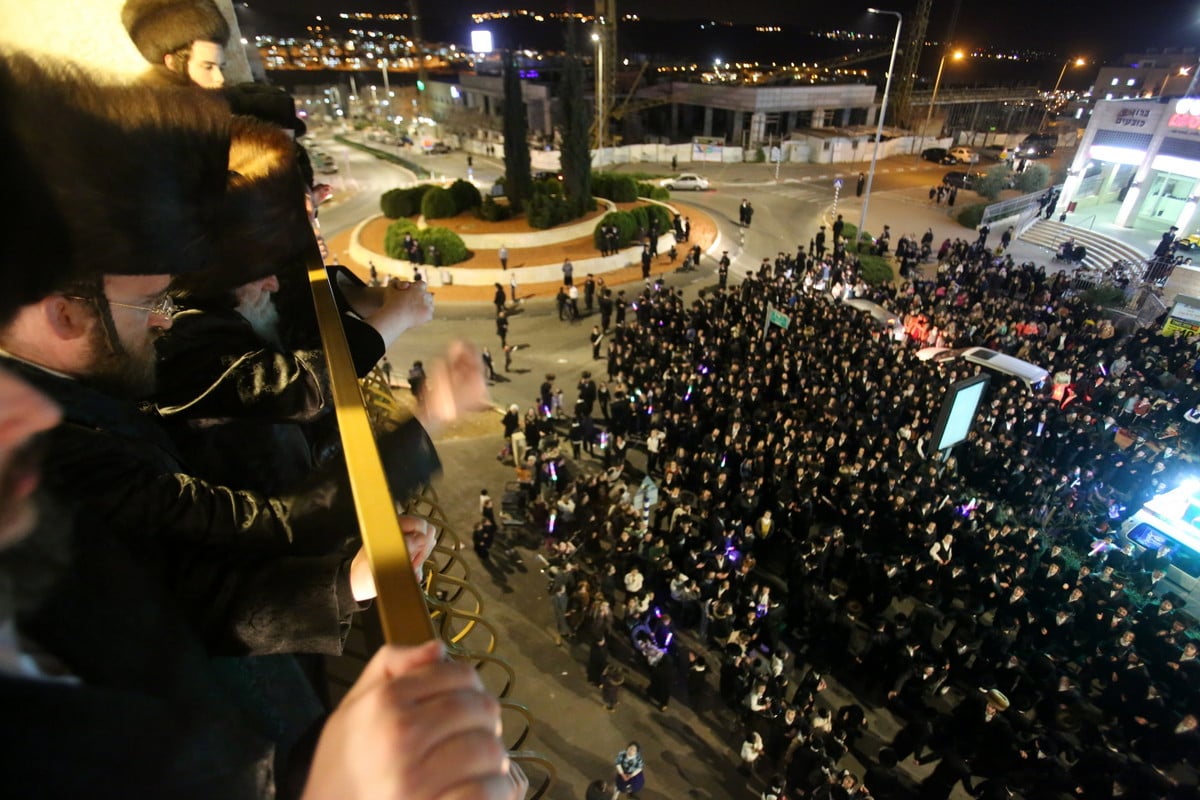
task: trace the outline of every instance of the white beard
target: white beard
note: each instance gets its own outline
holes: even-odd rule
[[[280,346],[280,340],[278,331],[279,313],[271,292],[262,292],[256,302],[252,304],[243,303],[238,305],[236,310],[246,319],[256,333],[266,342],[273,345]]]

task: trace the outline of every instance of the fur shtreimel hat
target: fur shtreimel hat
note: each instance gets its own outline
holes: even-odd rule
[[[177,51],[195,41],[206,41],[225,46],[230,36],[229,23],[211,0],[127,0],[122,8],[121,20],[130,37],[144,58],[153,65],[161,65],[166,55]]]

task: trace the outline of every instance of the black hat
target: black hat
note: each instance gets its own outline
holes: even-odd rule
[[[25,198],[16,216],[6,215],[4,267],[13,268],[24,253],[40,266],[40,294],[20,296],[18,302],[32,302],[76,280],[101,275],[177,274],[214,265],[218,261],[212,234],[218,222],[224,200],[229,144],[229,112],[223,100],[197,89],[154,89],[137,85],[105,86],[73,64],[13,55],[0,58],[0,107],[5,144],[0,153],[6,168],[20,170]]]
[[[225,87],[221,91],[226,97],[234,114],[251,116],[280,126],[293,131],[296,137],[303,136],[307,129],[305,123],[297,116],[294,98],[281,88],[257,83],[242,83]]]
[[[156,66],[163,64],[165,56],[186,47],[195,41],[213,42],[224,47],[230,38],[229,23],[211,0],[127,0],[121,11],[121,21],[138,50],[147,61]]]

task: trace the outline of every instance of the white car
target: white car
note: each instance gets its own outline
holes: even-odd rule
[[[974,164],[979,162],[980,158],[979,153],[968,147],[962,146],[957,146],[949,149],[947,153],[947,157],[953,159],[955,163],[959,163]]]
[[[1033,393],[1042,388],[1049,377],[1049,372],[1042,367],[1006,354],[982,347],[973,347],[954,349],[935,347],[926,347],[917,351],[916,356],[919,360],[941,362],[956,359],[960,359],[1019,380]]]
[[[701,176],[691,173],[683,173],[676,177],[664,179],[660,185],[671,190],[694,190],[699,191],[709,189],[709,181]]]

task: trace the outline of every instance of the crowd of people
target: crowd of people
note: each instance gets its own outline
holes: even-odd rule
[[[264,86],[221,87],[228,23],[210,0],[129,0],[120,18],[151,69],[145,82],[117,84],[80,66],[14,53],[0,55],[0,158],[23,197],[4,218],[3,292],[0,296],[0,691],[6,715],[0,731],[0,767],[8,793],[27,797],[346,798],[523,798],[528,782],[508,757],[500,731],[500,707],[468,663],[449,663],[443,645],[381,648],[335,709],[312,671],[320,655],[340,653],[353,617],[375,598],[375,580],[362,547],[339,441],[332,435],[330,384],[308,293],[308,265],[321,263],[315,219],[321,195],[297,137],[304,129],[287,94]],[[444,424],[487,404],[479,354],[459,342],[425,366],[418,413],[379,438],[385,471],[398,511],[440,468],[431,437]],[[432,297],[422,282],[367,286],[343,269],[328,272],[357,370],[369,371],[400,334],[433,318]],[[420,517],[398,519],[419,575],[438,531]]]
[[[1161,582],[1172,555],[1167,547],[1138,555],[1114,538],[1121,521],[1188,473],[1197,427],[1197,338],[1117,325],[1073,291],[1066,276],[989,251],[981,239],[948,243],[922,275],[893,285],[866,286],[845,247],[768,259],[737,286],[703,289],[693,302],[660,282],[645,285],[609,337],[606,383],[581,380],[568,437],[595,428],[588,440],[606,471],[569,475],[547,398],[556,392],[549,379],[524,420],[532,498],[529,517],[558,558],[559,633],[589,642],[589,678],[608,689],[606,659],[616,641],[649,677],[649,702],[665,711],[674,691],[703,706],[707,674],[719,673],[719,695],[740,715],[746,736],[730,735],[731,750],[768,782],[765,797],[946,797],[959,782],[980,797],[1192,797],[1200,764],[1200,672],[1194,623]],[[915,352],[931,344],[949,347],[984,345],[1048,368],[1054,381],[1040,390],[994,375],[967,440],[941,459],[930,437],[948,386],[977,372],[962,361],[921,362]],[[840,759],[861,740],[867,720],[863,706],[887,705],[903,728],[879,753],[854,750],[866,774],[847,775]],[[870,297],[893,310],[908,332],[903,342],[834,298]],[[830,707],[824,693],[830,673],[855,693],[857,702]],[[918,787],[897,766],[909,756],[938,765]],[[645,449],[649,482],[640,481],[621,448]],[[768,308],[784,313],[787,325],[766,324]],[[515,408],[505,430],[521,421]]]

